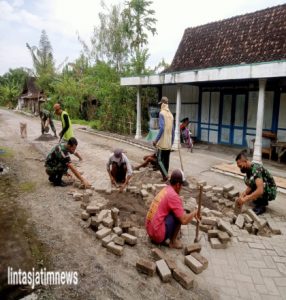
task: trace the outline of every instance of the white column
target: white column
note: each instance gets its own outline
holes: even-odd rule
[[[137,117],[136,128],[136,132],[135,139],[140,139],[142,138],[141,127],[141,88],[139,85],[137,88]]]
[[[264,109],[265,93],[266,79],[259,79],[259,86],[258,105],[257,112],[256,133],[255,142],[254,146],[253,159],[254,162],[261,163],[262,161],[262,135],[263,125]]]
[[[177,85],[177,90],[176,107],[176,112],[175,129],[175,135],[174,140],[173,149],[178,150],[180,145],[180,122],[181,104],[181,85]]]

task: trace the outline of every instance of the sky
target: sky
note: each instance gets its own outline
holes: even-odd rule
[[[26,42],[33,46],[38,46],[42,29],[46,30],[53,49],[54,57],[58,66],[67,57],[70,62],[79,57],[82,47],[78,40],[78,35],[88,43],[94,27],[98,25],[98,14],[102,9],[100,4],[102,0],[0,0],[0,76],[12,68],[23,67],[32,68],[32,61],[29,51],[26,47]],[[149,37],[149,49],[150,57],[147,65],[154,67],[163,57],[170,65],[186,28],[193,27],[211,22],[216,21],[286,3],[286,0],[193,0],[154,0],[151,6],[155,11],[157,35]],[[123,0],[105,0],[106,5],[124,3]]]

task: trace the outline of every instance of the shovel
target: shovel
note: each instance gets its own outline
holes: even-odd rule
[[[200,185],[198,204],[198,215],[200,216],[201,207],[202,197],[203,186],[201,185]],[[197,220],[196,229],[196,233],[194,241],[195,243],[199,242],[200,238],[199,240],[199,224],[200,224],[199,220]]]

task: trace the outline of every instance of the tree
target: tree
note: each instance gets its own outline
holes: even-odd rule
[[[26,45],[29,50],[31,54],[35,71],[35,75],[37,78],[37,83],[41,89],[42,89],[46,92],[48,91],[55,74],[55,65],[53,57],[53,50],[45,30],[42,30],[40,39],[39,43],[39,47],[31,46],[27,42]]]
[[[148,57],[148,50],[146,47],[148,44],[148,35],[149,31],[154,36],[157,32],[155,25],[157,20],[153,17],[156,12],[148,7],[154,2],[146,0],[131,0],[126,3],[126,7],[123,12],[124,24],[124,30],[126,33],[130,42],[131,55],[132,57],[131,68],[133,65],[134,73],[137,74],[145,74],[147,70],[145,68]]]
[[[98,14],[100,22],[99,26],[94,28],[93,34],[90,40],[91,44],[91,49],[79,36],[79,39],[84,48],[84,52],[91,60],[98,61],[102,61],[108,64],[112,67],[118,72],[123,72],[125,66],[128,60],[130,50],[129,49],[129,43],[126,32],[124,30],[124,22],[121,7],[120,5],[112,5],[109,9],[102,1],[102,7],[105,11]]]
[[[1,77],[0,75],[0,101],[1,105],[7,105],[10,107],[15,107],[17,104],[17,99],[23,89],[24,83],[30,71],[27,69],[21,68],[18,68],[14,69],[8,69],[10,70]]]

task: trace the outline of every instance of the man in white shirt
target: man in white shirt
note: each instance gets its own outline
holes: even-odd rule
[[[116,186],[117,187],[119,183],[121,193],[128,184],[132,175],[132,168],[130,163],[126,155],[124,154],[122,149],[116,149],[112,155],[110,157],[107,163],[107,171],[110,177],[111,183],[111,184]]]

